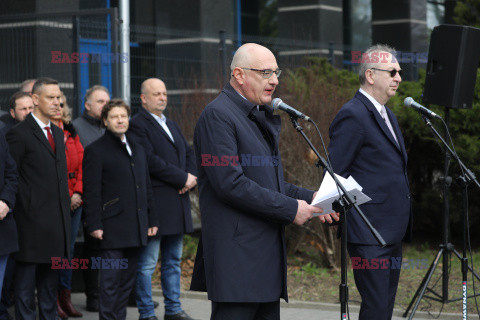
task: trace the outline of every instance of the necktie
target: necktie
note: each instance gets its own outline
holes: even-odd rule
[[[49,143],[54,153],[56,152],[55,143],[53,137],[51,133],[50,128],[49,126],[46,126],[45,129],[47,131],[47,135]]]
[[[398,145],[398,141],[393,129],[393,128],[389,119],[388,115],[387,115],[385,106],[382,105],[380,113],[385,122],[391,133]]]

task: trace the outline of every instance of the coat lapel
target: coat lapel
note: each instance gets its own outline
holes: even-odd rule
[[[173,141],[171,139],[167,133],[163,128],[151,114],[146,110],[142,107],[139,112],[141,113],[144,118],[150,122],[152,126],[156,127],[175,148],[177,147]],[[171,126],[168,126],[168,118],[167,121],[167,125],[169,128],[173,137],[173,133],[171,129]]]
[[[43,130],[38,124],[32,115],[28,115],[26,119],[30,125],[32,129],[34,135],[42,144],[49,152],[52,156],[52,157],[56,158],[56,157],[48,141],[43,132]],[[57,146],[57,141],[56,143],[57,138],[56,140],[54,137],[56,146]]]
[[[359,92],[357,91],[356,97],[359,98],[366,107],[372,114],[374,118],[384,134],[389,140],[397,149],[399,152],[403,152],[402,151],[399,145],[395,140],[395,139],[388,128],[385,121],[382,117],[378,111],[369,99]],[[392,118],[391,113],[388,113],[389,110],[390,109],[386,108],[388,110],[387,112],[389,116],[389,119],[391,123],[393,122]],[[398,140],[398,135],[396,131],[397,137]]]
[[[404,157],[405,162],[407,162],[407,154],[405,146],[405,143],[398,123],[395,116],[392,111],[388,108],[386,108],[389,118],[397,138],[401,150]]]

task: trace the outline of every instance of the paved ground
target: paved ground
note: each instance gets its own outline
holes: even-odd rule
[[[312,319],[319,320],[333,320],[340,319],[340,305],[326,304],[294,301],[288,304],[282,302],[281,309],[281,320],[308,320]],[[184,292],[182,295],[182,306],[188,314],[198,320],[210,320],[211,303],[207,299],[205,294],[190,292]],[[98,320],[98,314],[85,311],[85,296],[82,294],[73,294],[72,299],[74,303],[84,314],[83,320]],[[156,310],[157,317],[161,320],[163,319],[163,305],[160,291],[154,291],[154,300],[160,302],[160,306]],[[139,315],[136,308],[128,308],[127,315],[127,320],[139,320]],[[350,320],[358,320],[358,307],[355,306],[350,308]],[[443,315],[439,319],[461,319],[461,315]],[[423,313],[417,313],[414,319],[434,319]],[[400,311],[398,311],[398,317],[394,317],[393,320],[406,320],[400,316]]]
[[[289,303],[281,303],[281,320],[330,320],[341,319],[339,310],[341,306],[334,304],[311,302],[292,301]],[[193,292],[183,292],[181,300],[183,309],[191,316],[198,320],[210,320],[211,303],[207,299],[205,294]],[[98,313],[86,312],[85,297],[83,293],[73,293],[72,298],[73,303],[84,316],[76,319],[89,320],[98,320]],[[156,314],[159,320],[163,320],[163,304],[160,290],[156,290],[154,300],[160,302],[160,306],[156,310]],[[139,320],[139,315],[137,309],[129,307],[127,311],[127,320]],[[358,320],[358,306],[350,306],[350,320]],[[435,319],[461,319],[461,314],[442,314],[442,316]],[[414,319],[418,320],[427,319],[434,319],[434,318],[422,312],[417,312]],[[401,311],[396,310],[393,320],[406,320],[401,317]],[[9,310],[12,315],[14,310]]]

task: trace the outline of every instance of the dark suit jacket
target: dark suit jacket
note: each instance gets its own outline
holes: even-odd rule
[[[55,143],[56,153],[53,152],[46,137],[31,114],[29,114],[24,121],[10,129],[7,134],[7,140],[9,144],[11,153],[16,163],[19,176],[18,190],[14,212],[19,238],[19,250],[14,257],[18,261],[34,263],[51,263],[51,257],[65,257],[69,255],[70,239],[70,200],[68,188],[66,162],[63,131],[52,123],[51,130]]]
[[[278,142],[281,124],[279,116],[274,116],[272,108],[266,107],[267,111],[256,112],[256,107],[239,95],[228,83],[219,96],[204,109],[196,126],[194,141],[198,172],[202,226],[202,238],[203,246],[198,249],[199,254],[203,248],[204,259],[197,259],[196,270],[204,263],[205,272],[196,273],[192,283],[202,282],[201,278],[206,276],[206,285],[209,299],[218,302],[269,302],[276,301],[280,298],[288,299],[286,284],[286,252],[284,226],[292,222],[295,218],[298,207],[297,198],[312,201],[313,192],[292,185],[284,181],[282,166],[278,151]],[[221,160],[223,156],[240,158],[235,166],[231,162],[224,167],[221,161],[212,166],[206,166],[206,158],[210,157],[209,165],[213,163],[214,156]]]
[[[130,121],[129,133],[135,136],[145,149],[147,156],[150,175],[153,189],[156,212],[159,222],[159,228],[158,235],[167,235],[188,233],[193,231],[190,202],[188,192],[182,195],[178,193],[179,189],[183,188],[187,180],[187,173],[197,175],[193,151],[182,134],[179,127],[174,121],[167,119],[166,123],[174,139],[174,143],[169,137],[167,133],[148,111],[142,107],[136,115]]]
[[[127,140],[132,151],[131,157],[119,138],[107,130],[103,136],[89,145],[85,150],[83,162],[83,178],[84,192],[83,196],[84,204],[83,208],[85,216],[84,225],[88,233],[100,229],[104,231],[103,240],[99,242],[102,249],[113,249],[146,246],[148,228],[158,225],[155,216],[150,212],[152,195],[146,156],[142,146],[134,143],[127,135]]]
[[[354,98],[345,104],[338,113],[330,127],[330,136],[329,153],[334,172],[345,177],[351,176],[364,188],[363,192],[373,199],[360,207],[366,216],[388,244],[401,242],[404,237],[411,218],[411,207],[410,194],[407,173],[407,155],[402,134],[395,115],[386,107],[389,118],[399,143],[397,145],[385,122],[375,107],[366,96],[357,91]],[[347,217],[348,242],[358,244],[377,245],[376,241],[367,227],[356,211],[352,208]]]
[[[4,135],[0,133],[0,200],[3,200],[7,204],[10,209],[14,208],[17,189],[18,179],[15,161],[10,154],[7,142]],[[4,219],[0,221],[0,256],[14,252],[18,250],[18,239],[16,225],[11,210]]]

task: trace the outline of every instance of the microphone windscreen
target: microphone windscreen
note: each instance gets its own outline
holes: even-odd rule
[[[283,101],[279,98],[274,98],[271,103],[271,105],[273,109],[273,110],[277,110],[279,107],[279,106]]]
[[[414,101],[412,97],[407,97],[406,99],[405,97],[404,104],[405,106],[410,107]]]

